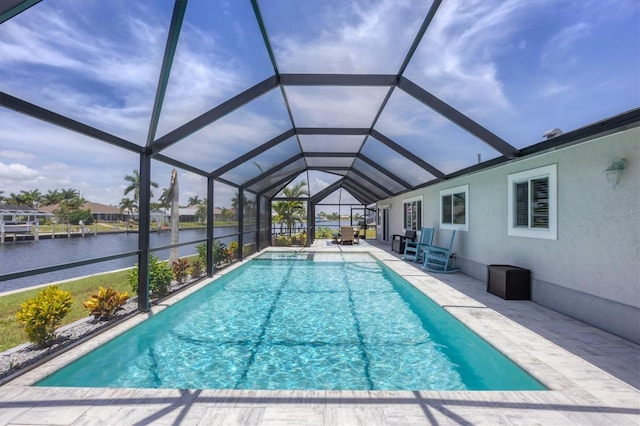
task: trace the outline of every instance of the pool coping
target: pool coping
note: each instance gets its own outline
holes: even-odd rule
[[[640,394],[633,376],[639,369],[639,346],[528,301],[505,301],[486,293],[484,283],[462,274],[439,275],[426,273],[415,264],[403,261],[378,242],[364,242],[354,246],[316,245],[310,248],[287,249],[271,248],[266,251],[343,252],[367,252],[413,285],[549,388],[545,391],[286,391],[63,388],[33,387],[34,383],[137,324],[209,284],[212,280],[205,280],[169,298],[146,314],[139,314],[0,387],[0,424],[46,423],[67,424],[100,422],[126,424],[145,422],[173,423],[177,420],[189,423],[252,424],[290,423],[301,424],[341,424],[357,422],[367,424],[481,423],[502,424],[640,424]],[[223,276],[245,263],[240,262],[215,274],[214,279]],[[624,375],[625,369],[633,386],[606,371]]]

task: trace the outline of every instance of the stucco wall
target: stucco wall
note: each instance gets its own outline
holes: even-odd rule
[[[537,302],[637,342],[640,337],[640,129],[636,127],[587,142],[524,159],[515,160],[499,167],[451,180],[381,202],[391,205],[391,234],[402,233],[402,199],[423,195],[423,226],[439,227],[439,190],[469,183],[469,232],[457,231],[455,249],[462,272],[482,280],[486,280],[486,264],[512,264],[532,270],[532,299]],[[557,163],[558,213],[558,240],[549,240],[507,236],[507,178],[509,174],[544,166]],[[603,173],[613,158],[624,158],[629,162],[620,183],[614,190],[609,186]],[[440,243],[446,242],[451,231],[438,230],[436,234]]]

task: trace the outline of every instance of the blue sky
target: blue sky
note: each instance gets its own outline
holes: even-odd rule
[[[555,127],[568,131],[640,106],[640,2],[633,0],[541,0],[519,1],[486,0],[444,1],[404,75],[518,148],[541,141],[543,132]],[[0,90],[139,144],[145,143],[173,2],[166,0],[129,1],[125,0],[44,0],[24,13],[0,25]],[[396,73],[430,3],[410,0],[317,1],[265,0],[259,2],[281,73]],[[189,1],[156,137],[166,133],[273,74],[249,1]],[[139,166],[136,155],[0,107],[0,189],[6,194],[26,189],[77,188],[88,200],[116,205],[124,195],[124,176]],[[396,88],[376,128],[447,173],[475,163],[478,153],[486,160],[499,154]],[[279,90],[275,90],[168,149],[166,153],[210,171],[291,127]],[[285,87],[297,126],[370,126],[385,91],[345,88]],[[181,170],[181,204],[193,195],[206,196],[205,179]],[[168,186],[171,167],[153,161],[152,176],[163,187]],[[313,189],[330,183],[333,179],[314,172]],[[364,148],[372,157],[385,154],[372,140]],[[233,195],[227,187],[219,195],[222,204]],[[400,171],[406,164],[398,158],[395,165]]]

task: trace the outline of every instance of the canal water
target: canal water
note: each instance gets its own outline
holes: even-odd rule
[[[121,233],[119,234],[88,234],[84,237],[71,238],[43,239],[39,241],[8,242],[0,245],[0,275],[30,270],[136,251],[138,246],[138,233]],[[137,263],[137,255],[128,257],[11,280],[0,280],[0,293],[82,276],[132,267]],[[186,229],[180,231],[179,242],[182,243],[206,239],[206,229]],[[150,247],[155,248],[171,245],[170,232],[152,232],[150,236]],[[228,245],[231,241],[238,240],[234,237],[225,237],[238,232],[236,227],[215,227],[214,232],[215,238]],[[196,255],[196,243],[178,247],[179,256]],[[335,222],[318,222],[317,227],[326,227],[337,230],[340,225],[347,226],[349,221]],[[171,250],[161,250],[153,253],[164,260],[169,258]],[[278,232],[277,227],[274,232]]]
[[[0,275],[52,266],[129,252],[137,250],[138,244],[138,233],[103,234],[74,238],[61,238],[50,240],[30,241],[0,244]],[[0,293],[72,278],[134,266],[137,262],[137,255],[124,258],[22,278],[5,281],[0,281]],[[180,231],[179,242],[182,243],[206,239],[206,229],[188,229]],[[150,247],[155,248],[171,245],[171,232],[150,233]],[[197,243],[178,247],[179,256],[196,254]],[[235,227],[227,228],[215,228],[215,235],[228,235],[238,231]],[[170,250],[161,250],[153,253],[161,259],[169,259]],[[219,239],[227,244],[236,237]]]

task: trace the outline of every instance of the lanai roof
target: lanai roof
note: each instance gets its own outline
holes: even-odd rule
[[[543,133],[558,127],[565,132],[556,143],[579,138],[581,128],[606,117],[637,115],[640,96],[639,3],[619,0],[605,2],[575,1],[530,2],[478,1],[334,1],[254,0],[226,2],[194,1],[3,0],[0,4],[0,107],[0,120],[9,124],[20,113],[154,159],[271,198],[287,185],[302,179],[323,184],[309,186],[316,202],[342,188],[364,204],[522,155],[544,141]],[[0,137],[4,150],[18,143],[12,131]]]

